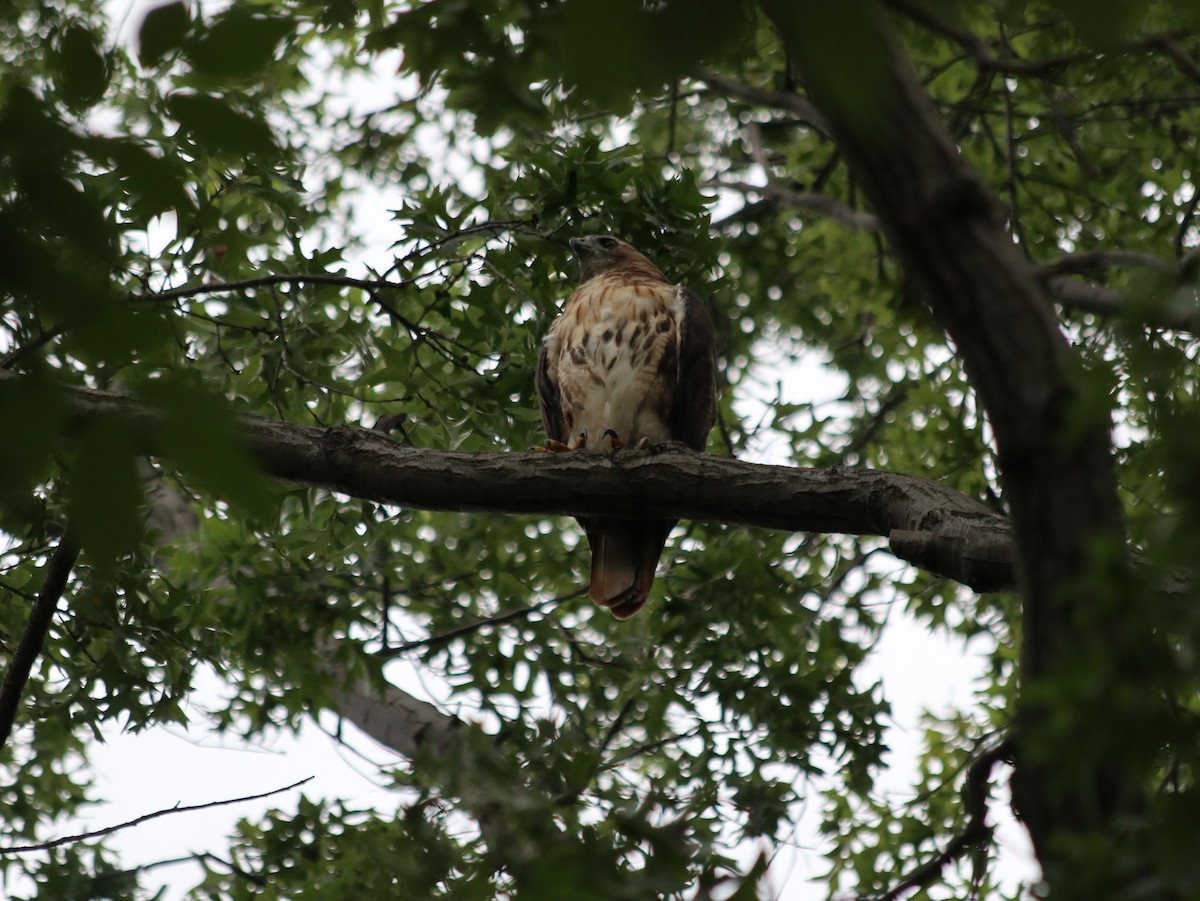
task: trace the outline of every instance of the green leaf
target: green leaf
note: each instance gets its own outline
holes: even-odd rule
[[[88,107],[101,100],[109,81],[109,68],[100,48],[100,41],[94,32],[79,25],[71,25],[61,35],[54,51],[54,60],[60,72],[59,87],[67,104],[73,107]]]
[[[164,455],[178,462],[183,469],[216,495],[256,517],[271,516],[272,497],[262,473],[241,444],[235,417],[227,401],[185,378],[156,379],[146,384],[141,392],[162,409],[165,415],[161,436]]]
[[[169,211],[180,211],[194,208],[194,202],[185,188],[189,177],[186,168],[177,160],[155,155],[144,147],[129,141],[119,141],[110,143],[106,150],[116,164],[116,170],[129,191],[131,206],[142,214],[147,216]]]
[[[103,417],[90,424],[81,435],[74,454],[69,475],[69,522],[89,556],[89,560],[102,576],[112,573],[119,558],[135,549],[142,534],[139,506],[142,499],[142,487],[136,471],[134,442],[127,426],[119,420]]]
[[[245,76],[260,72],[272,62],[279,42],[294,30],[294,22],[285,18],[264,16],[248,4],[234,5],[216,18],[211,26],[187,43],[185,53],[196,70],[206,75],[223,78]]]
[[[261,120],[251,117],[231,107],[228,102],[216,96],[194,93],[176,93],[167,100],[167,107],[172,117],[176,119],[195,143],[209,153],[225,153],[236,156],[266,154],[277,148],[270,128]]]
[[[138,35],[138,61],[144,67],[150,67],[155,65],[170,53],[181,47],[191,25],[191,18],[187,4],[183,2],[172,2],[157,7],[148,12],[142,22]]]
[[[0,441],[0,497],[27,493],[36,481],[45,477],[53,460],[52,454],[65,420],[67,409],[62,389],[39,368],[31,374],[18,379],[10,379],[0,382],[0,421],[11,425],[20,424],[18,440],[15,431],[10,432],[10,440]]]

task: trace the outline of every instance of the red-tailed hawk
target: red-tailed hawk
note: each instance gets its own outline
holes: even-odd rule
[[[630,245],[611,236],[590,236],[569,241],[580,267],[580,283],[550,328],[539,354],[536,382],[543,424],[553,449],[608,454],[621,447],[641,447],[676,440],[702,452],[715,417],[715,354],[712,324],[704,303],[688,289],[672,284],[658,268]],[[621,620],[633,615],[645,604],[665,542],[676,521],[653,518],[580,517],[592,551],[589,595]]]

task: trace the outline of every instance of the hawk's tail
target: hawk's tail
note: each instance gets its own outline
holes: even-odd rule
[[[645,604],[653,584],[656,567],[674,522],[658,520],[649,521],[607,519],[588,522],[587,532],[591,551],[591,570],[589,594],[596,603],[608,608],[617,619],[627,619],[639,611]]]

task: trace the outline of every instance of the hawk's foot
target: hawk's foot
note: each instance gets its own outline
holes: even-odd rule
[[[540,445],[536,445],[530,450],[546,453],[558,453],[572,451],[572,447],[560,441],[553,439],[549,439],[544,446]]]

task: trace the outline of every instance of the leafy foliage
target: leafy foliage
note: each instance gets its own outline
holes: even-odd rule
[[[579,231],[611,231],[648,250],[671,277],[708,292],[721,336],[724,392],[711,452],[816,466],[868,466],[927,476],[1004,510],[998,461],[970,379],[873,227],[835,143],[785,103],[759,104],[753,90],[794,98],[788,65],[756,3],[702,2],[271,0],[219,9],[175,1],[148,11],[131,39],[113,33],[101,2],[23,0],[0,6],[0,276],[3,367],[23,377],[0,385],[0,418],[14,425],[0,448],[0,644],[8,658],[20,637],[51,549],[69,527],[85,550],[0,759],[8,774],[0,799],[9,838],[36,841],[93,797],[88,771],[76,765],[100,727],[181,723],[199,671],[219,673],[233,701],[211,724],[252,738],[332,706],[337,685],[318,649],[336,636],[343,664],[379,680],[395,655],[442,683],[494,733],[504,763],[482,750],[464,771],[427,759],[394,774],[405,803],[394,818],[313,799],[241,826],[225,866],[208,862],[196,898],[384,896],[564,898],[753,897],[768,860],[745,864],[745,842],[778,847],[806,801],[821,806],[830,891],[884,892],[965,826],[960,790],[972,761],[1012,725],[1020,610],[1014,596],[976,596],[931,575],[888,563],[878,542],[691,523],[678,533],[647,615],[619,625],[576,597],[585,562],[581,534],[563,517],[479,516],[388,508],[336,494],[267,483],[237,440],[238,413],[319,426],[388,422],[395,441],[418,448],[520,450],[541,439],[531,374],[539,340],[572,284],[565,240]],[[1197,14],[1186,4],[964,3],[894,4],[893,24],[963,153],[1008,206],[1011,233],[1034,262],[1103,298],[1122,292],[1125,319],[1064,301],[1061,324],[1114,416],[1130,535],[1154,568],[1193,568],[1197,536],[1195,336],[1141,323],[1197,300],[1184,263],[1197,244]],[[862,669],[892,607],[987,650],[989,677],[972,709],[930,720],[910,801],[899,805],[877,787],[888,749],[888,700]],[[101,840],[24,861],[44,897],[144,897],[136,874],[118,875]],[[150,463],[139,426],[113,417],[81,431],[68,420],[62,386],[118,389],[169,413]],[[1187,711],[1195,709],[1195,590],[1148,612],[1173,650],[1161,661],[1165,690]],[[1161,818],[1180,837],[1196,823],[1194,728],[1173,718],[1160,773]],[[510,832],[543,852],[517,876],[489,845],[478,811],[459,805],[455,780],[471,779],[508,810]],[[986,845],[941,876],[958,894],[1009,898]],[[1190,848],[1164,840],[1152,863],[1163,896],[1196,884]],[[192,528],[164,542],[148,484],[187,499]],[[817,360],[822,387],[798,393],[787,370]],[[509,795],[522,779],[536,786],[516,807]],[[472,630],[469,624],[521,609],[502,624]],[[364,208],[393,210],[383,233]],[[831,47],[831,58],[858,61],[853,47]],[[346,101],[365,82],[370,102]]]

